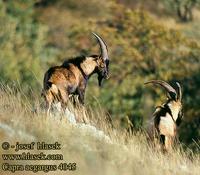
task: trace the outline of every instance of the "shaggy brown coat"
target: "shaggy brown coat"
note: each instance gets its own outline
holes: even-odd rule
[[[87,83],[90,76],[96,73],[98,74],[99,85],[101,85],[102,79],[108,79],[109,75],[109,71],[108,67],[109,65],[109,61],[107,52],[107,48],[104,42],[98,35],[94,34],[98,41],[100,45],[101,51],[101,55],[83,56],[78,57],[66,61],[60,66],[51,67],[45,74],[43,84],[43,89],[42,94],[45,99],[47,108],[48,114],[52,105],[55,101],[61,102],[63,109],[66,107],[70,94],[74,94],[78,95],[79,102],[84,104],[85,88],[86,90]]]

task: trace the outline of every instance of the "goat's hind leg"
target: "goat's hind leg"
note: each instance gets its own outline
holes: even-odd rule
[[[63,112],[64,113],[66,109],[68,101],[69,101],[69,97],[67,92],[64,90],[60,89],[59,92],[60,90],[61,104],[61,105]]]
[[[165,136],[164,135],[160,135],[160,142],[163,146],[165,143]]]
[[[167,149],[166,144],[167,139],[166,136],[161,134],[159,138],[160,138],[159,142],[160,141],[161,148],[164,153],[165,153]]]
[[[46,109],[47,109],[46,113],[49,117],[50,114],[50,111],[52,106],[53,100],[53,95],[50,93],[49,93],[45,95]]]

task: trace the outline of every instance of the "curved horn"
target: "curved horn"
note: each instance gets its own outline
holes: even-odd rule
[[[101,52],[101,57],[105,60],[109,59],[108,55],[108,51],[107,46],[101,37],[97,35],[97,34],[92,32],[92,33],[97,39],[100,46]]]
[[[145,82],[145,84],[154,83],[152,84],[157,84],[163,87],[169,94],[171,98],[175,100],[177,96],[177,93],[175,89],[170,85],[164,81],[160,80],[151,80],[147,82]]]
[[[181,102],[182,98],[182,89],[179,83],[177,82],[176,82],[178,89],[178,98]]]

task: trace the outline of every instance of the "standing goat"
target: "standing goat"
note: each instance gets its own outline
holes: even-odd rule
[[[183,117],[182,108],[182,101],[181,103],[182,97],[182,92],[180,84],[176,82],[178,88],[177,91],[171,86],[167,83],[163,81],[159,80],[152,80],[145,83],[146,84],[152,83],[158,85],[159,85],[164,88],[167,92],[167,96],[168,98],[166,102],[161,106],[156,107],[156,109],[153,115],[153,123],[149,126],[148,131],[149,136],[151,139],[155,139],[155,137],[159,136],[161,146],[163,151],[167,151],[172,148],[174,140],[176,136],[177,132],[177,126],[179,126],[182,118]]]
[[[109,60],[107,47],[105,43],[101,37],[94,33],[93,34],[97,40],[100,46],[100,51],[101,49],[100,55],[84,56],[77,57],[66,61],[60,66],[52,67],[45,73],[43,84],[43,89],[42,94],[45,98],[47,109],[47,114],[50,111],[52,104],[56,101],[60,102],[63,109],[66,107],[70,94],[78,95],[78,99],[81,104],[84,104],[84,99],[85,91],[88,80],[94,73],[98,73],[98,78],[99,86],[101,86],[102,80],[109,78]]]

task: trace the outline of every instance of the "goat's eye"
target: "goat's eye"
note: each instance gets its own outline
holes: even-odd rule
[[[100,68],[104,68],[105,67],[102,63],[100,66]]]

